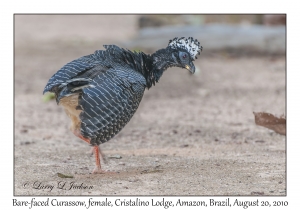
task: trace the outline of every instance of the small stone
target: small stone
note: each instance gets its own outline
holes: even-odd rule
[[[251,192],[251,195],[264,195],[264,192]]]
[[[22,142],[19,144],[24,145],[28,145],[33,143],[35,142],[24,141],[26,142]]]
[[[185,145],[181,145],[180,148],[184,148],[190,146],[187,144],[183,144]]]
[[[119,159],[123,158],[119,155],[114,155],[107,158],[114,159]]]
[[[136,179],[131,179],[127,181],[131,182],[138,182],[140,180]]]
[[[254,142],[261,143],[265,143],[265,141],[263,140],[257,140]]]
[[[280,191],[280,193],[285,193],[287,191]]]

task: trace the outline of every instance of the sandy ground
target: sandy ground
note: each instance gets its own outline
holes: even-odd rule
[[[138,110],[128,125],[115,138],[100,146],[107,160],[102,163],[103,169],[116,172],[105,174],[90,174],[94,166],[94,159],[89,153],[90,147],[84,142],[73,135],[69,130],[70,122],[61,107],[57,106],[54,100],[46,103],[42,101],[42,91],[49,78],[66,63],[81,56],[92,53],[97,49],[103,49],[101,44],[120,43],[134,37],[136,18],[130,16],[117,18],[109,16],[100,22],[101,32],[94,29],[89,32],[91,39],[80,37],[82,33],[72,28],[72,16],[59,18],[39,17],[20,17],[16,18],[15,51],[15,90],[14,191],[15,195],[286,195],[286,146],[285,137],[255,125],[252,111],[264,111],[278,115],[285,114],[285,57],[231,57],[224,54],[205,54],[205,50],[195,64],[200,70],[193,76],[183,69],[173,68],[168,70],[157,85],[146,92]],[[111,36],[105,35],[113,21],[121,23],[123,37],[115,34]],[[82,21],[82,25],[87,28],[98,23],[91,16]],[[59,178],[57,173],[74,176],[72,178]],[[67,39],[71,34],[79,34],[77,38]],[[79,187],[70,188],[72,182]],[[68,30],[62,27],[63,22]]]

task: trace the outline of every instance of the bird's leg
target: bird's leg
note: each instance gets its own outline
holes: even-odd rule
[[[114,175],[114,172],[106,171],[101,169],[100,157],[100,155],[104,162],[106,160],[103,157],[99,146],[97,145],[98,146],[94,146],[93,149],[94,155],[95,157],[96,165],[93,171],[93,174],[106,173],[113,173]]]
[[[94,146],[94,153],[95,157],[96,165],[93,171],[93,173],[103,173],[103,171],[101,169],[100,158],[99,154],[100,154],[99,150],[99,146],[97,145],[98,146]]]
[[[100,154],[100,149],[98,145],[97,146],[93,146],[93,152],[95,157],[96,165],[93,171],[94,175],[96,173],[104,173],[106,172],[101,169],[100,159],[100,155],[103,160],[104,160],[104,159],[101,153]],[[74,135],[78,137],[83,140],[89,144],[90,144],[90,139],[83,137],[78,130],[74,130],[76,131],[73,131]]]
[[[99,148],[100,160],[101,158],[103,162],[106,163],[107,163],[106,157],[105,156],[100,147],[100,146],[97,147]],[[93,146],[90,151],[90,154],[91,156],[94,155],[95,150]]]

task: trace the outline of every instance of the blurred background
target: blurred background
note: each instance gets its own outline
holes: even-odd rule
[[[15,15],[15,52],[17,56],[21,50],[30,51],[31,54],[36,52],[45,54],[44,59],[51,59],[51,55],[59,53],[60,57],[64,58],[68,61],[76,58],[82,55],[91,53],[98,49],[103,49],[102,44],[116,44],[132,50],[141,50],[147,53],[152,53],[158,49],[167,46],[168,40],[176,37],[187,36],[192,36],[199,39],[204,48],[203,56],[212,56],[216,54],[224,56],[235,55],[235,56],[252,55],[285,55],[285,31],[286,15],[267,15],[257,14],[255,15]],[[49,77],[64,64],[64,60],[60,63],[55,59],[58,65],[54,70],[51,66],[52,71],[41,71],[43,76]],[[16,81],[21,83],[20,86],[16,86],[16,90],[31,88],[29,87],[22,87],[22,80],[24,75],[18,72],[18,68],[16,68],[18,73],[15,77]],[[29,59],[31,64],[38,61]],[[39,88],[43,88],[44,82],[40,84]],[[75,54],[74,56],[68,52],[71,50]],[[18,57],[16,57],[16,63],[18,66]],[[25,67],[23,61],[21,67]]]
[[[253,112],[268,112],[278,116],[285,114],[286,82],[286,14],[199,15],[183,14],[179,15],[14,15],[15,95],[15,169],[15,191],[17,195],[57,194],[152,195],[285,195],[285,137],[255,125]],[[121,47],[151,53],[167,46],[170,39],[184,36],[197,38],[203,47],[201,54],[195,62],[197,70],[194,76],[180,68],[172,68],[165,72],[158,84],[146,91],[139,108],[129,124],[114,138],[101,146],[103,153],[109,156],[121,155],[121,159],[110,158],[103,168],[120,172],[113,180],[105,176],[100,179],[92,179],[88,174],[93,168],[94,159],[87,156],[88,146],[69,131],[70,121],[61,107],[57,106],[55,100],[43,101],[42,91],[50,77],[64,65],[73,60],[103,48],[103,44],[115,44]],[[38,175],[46,184],[59,180],[57,172],[74,175],[76,182],[88,183],[94,186],[93,192],[54,190],[50,192],[22,188],[23,180],[34,181]]]

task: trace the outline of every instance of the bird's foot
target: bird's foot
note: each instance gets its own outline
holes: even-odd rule
[[[115,172],[108,171],[104,170],[99,167],[95,166],[94,170],[93,170],[92,174],[115,174]]]

